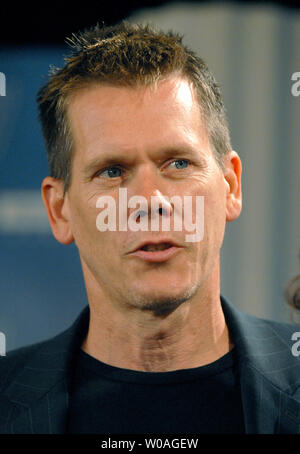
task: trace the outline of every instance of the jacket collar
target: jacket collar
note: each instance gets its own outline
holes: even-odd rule
[[[236,309],[221,295],[221,303],[230,334],[236,349],[240,379],[246,433],[300,433],[300,403],[291,396],[300,375],[300,361],[291,354],[290,347],[274,330],[271,323],[243,313]],[[82,312],[70,328],[49,341],[42,342],[30,360],[5,390],[0,405],[6,413],[7,421],[0,429],[0,433],[64,433],[66,428],[68,401],[68,391],[77,354],[88,330],[89,318],[89,307],[87,306]]]

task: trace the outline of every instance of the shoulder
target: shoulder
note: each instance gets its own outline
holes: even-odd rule
[[[37,351],[50,341],[45,341],[33,344],[10,351],[4,356],[0,356],[0,391],[4,389],[14,376],[15,377],[19,373],[30,360],[34,355]]]
[[[289,340],[293,337],[295,337],[293,333],[299,333],[300,336],[300,325],[291,323],[284,322],[280,322],[264,319],[262,319],[266,326],[283,339]]]
[[[299,390],[300,378],[300,326],[296,324],[271,320],[254,316],[241,311],[232,305],[229,301],[222,298],[222,305],[230,335],[236,348],[237,356],[240,365],[259,371],[262,376],[272,382],[275,386],[292,394]]]
[[[272,345],[282,346],[277,350],[283,351],[283,346],[287,347],[286,353],[290,354],[292,345],[300,336],[300,325],[298,324],[281,321],[277,321],[265,318],[255,316],[244,313],[240,320],[243,331],[251,340],[255,344],[257,340],[257,346],[261,346],[263,344],[271,346]]]
[[[24,369],[31,370],[33,369],[43,374],[47,373],[53,376],[58,375],[60,371],[66,370],[80,348],[88,328],[89,318],[89,309],[87,306],[79,315],[72,325],[64,331],[49,339],[10,351],[4,356],[0,357],[0,393],[4,391],[18,376],[23,373]],[[29,380],[37,382],[38,378],[29,373],[30,377],[23,376],[21,380]]]
[[[267,338],[275,340],[276,338],[280,338],[284,341],[290,341],[293,333],[300,332],[300,325],[295,324],[282,321],[277,321],[265,318],[255,316],[237,309],[230,301],[221,296],[222,307],[225,315],[226,321],[231,329],[240,337],[259,338]]]

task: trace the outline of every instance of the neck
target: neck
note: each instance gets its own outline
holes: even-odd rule
[[[215,361],[229,351],[232,347],[220,301],[219,285],[215,285],[216,281],[212,275],[191,299],[187,300],[170,313],[162,315],[140,310],[120,311],[117,306],[108,301],[103,297],[97,299],[93,293],[88,291],[90,306],[90,321],[88,334],[82,346],[83,350],[97,359],[113,366],[140,371],[150,371],[159,372],[198,367]],[[214,282],[213,287],[210,282]]]

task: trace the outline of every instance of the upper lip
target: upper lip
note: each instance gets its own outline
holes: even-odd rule
[[[171,246],[180,247],[181,247],[180,245],[173,240],[166,238],[168,239],[154,240],[146,240],[140,243],[139,244],[138,246],[134,248],[131,252],[135,252],[140,249],[146,245],[156,245],[165,243],[169,243]]]

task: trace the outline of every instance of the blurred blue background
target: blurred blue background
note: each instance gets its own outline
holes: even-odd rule
[[[36,341],[54,334],[63,329],[74,318],[86,301],[85,293],[76,246],[63,247],[52,236],[40,195],[40,186],[43,178],[49,172],[43,140],[38,121],[35,97],[38,88],[42,85],[49,70],[49,63],[59,66],[63,63],[62,55],[67,49],[63,46],[32,46],[12,47],[1,50],[0,54],[1,70],[6,76],[6,96],[0,98],[0,115],[1,121],[0,136],[0,281],[1,306],[0,311],[0,329],[6,336],[7,350]]]
[[[299,272],[298,253],[300,246],[300,180],[299,176],[300,160],[299,140],[300,98],[291,95],[292,74],[300,70],[300,15],[297,9],[287,9],[272,3],[263,5],[210,2],[166,2],[158,7],[139,8],[124,16],[134,22],[146,21],[166,30],[171,28],[185,35],[184,42],[189,45],[205,59],[221,86],[227,108],[233,147],[242,157],[244,202],[242,217],[227,227],[222,253],[221,291],[239,308],[255,315],[289,322],[291,315],[282,297],[287,280]],[[40,196],[41,181],[49,172],[34,99],[37,91],[44,82],[50,65],[61,66],[68,50],[62,41],[51,43],[3,43],[0,52],[0,70],[6,77],[6,96],[0,96],[0,328],[6,337],[7,350],[48,338],[67,327],[87,303],[78,254],[75,245],[65,246],[58,243],[52,235]],[[85,25],[94,25],[99,19],[100,14]]]

